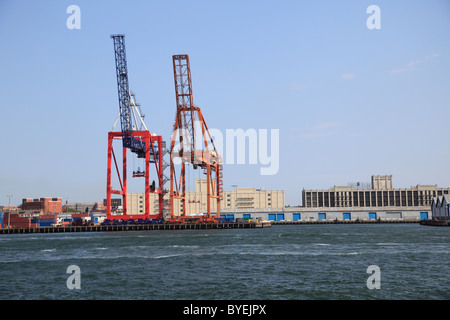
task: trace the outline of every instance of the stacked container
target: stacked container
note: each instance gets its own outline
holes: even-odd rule
[[[43,214],[45,215],[40,215],[38,219],[38,226],[41,227],[49,227],[56,223],[56,215],[48,215]]]
[[[31,217],[22,217],[18,214],[13,214],[5,213],[3,217],[3,225],[6,229],[9,225],[9,227],[14,228],[25,228],[36,227],[36,223],[32,223],[32,221]]]
[[[84,221],[89,220],[90,220],[89,215],[88,213],[81,213],[77,214],[72,214],[72,225],[78,226],[83,225]]]

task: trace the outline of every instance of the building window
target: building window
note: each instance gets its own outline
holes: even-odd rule
[[[402,206],[406,206],[407,205],[406,200],[406,191],[401,191],[401,204]]]

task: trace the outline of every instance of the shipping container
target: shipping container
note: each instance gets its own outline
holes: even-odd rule
[[[53,225],[55,223],[53,222],[39,222],[39,226],[42,227],[49,227]]]
[[[89,217],[89,214],[87,213],[80,213],[78,214],[72,214],[72,218],[78,218]]]
[[[40,219],[56,219],[57,217],[57,215],[43,214],[44,215],[40,215],[39,218]]]
[[[80,218],[78,219],[73,219],[72,224],[72,225],[77,226],[81,226],[83,224],[83,220]]]

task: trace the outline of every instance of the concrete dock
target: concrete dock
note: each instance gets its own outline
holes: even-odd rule
[[[306,224],[384,224],[389,223],[393,224],[404,223],[420,223],[420,220],[411,220],[395,219],[383,220],[378,220],[309,220],[287,221],[271,221],[271,225],[284,225],[301,224],[299,225]]]
[[[450,226],[450,220],[424,220],[420,222],[421,225],[432,226]]]
[[[229,223],[206,223],[166,224],[146,224],[124,225],[104,225],[82,226],[33,227],[27,228],[8,228],[0,229],[0,234],[16,234],[39,233],[53,233],[76,232],[94,232],[117,231],[132,231],[155,230],[172,230],[217,229],[230,229],[253,228],[263,228],[272,226],[270,222],[231,222]]]

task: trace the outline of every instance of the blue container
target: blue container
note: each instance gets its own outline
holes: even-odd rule
[[[293,213],[293,221],[299,221],[301,218],[301,214],[299,213]]]
[[[41,227],[48,227],[52,226],[53,223],[54,225],[54,222],[40,222],[39,225]]]
[[[55,223],[55,219],[39,219],[39,223]]]

